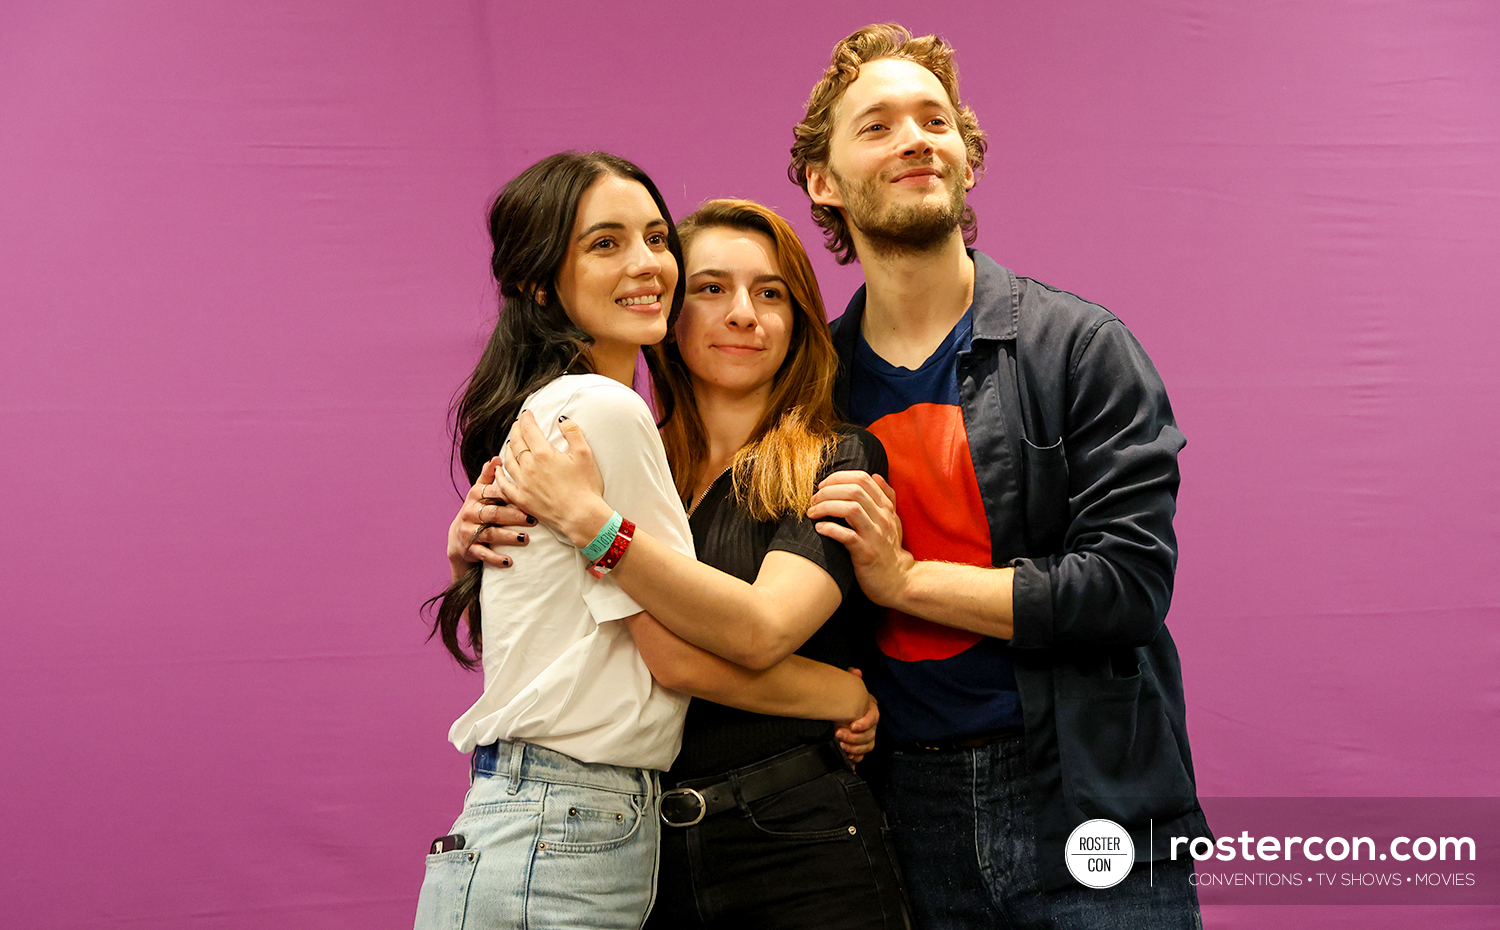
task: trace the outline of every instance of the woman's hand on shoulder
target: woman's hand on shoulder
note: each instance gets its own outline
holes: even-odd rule
[[[459,511],[450,525],[447,546],[447,553],[453,578],[457,579],[471,563],[479,562],[501,568],[509,567],[512,563],[511,556],[493,548],[525,545],[529,540],[530,529],[537,521],[519,508],[508,503],[494,483],[498,458],[485,464],[478,480],[469,490]]]
[[[501,458],[503,467],[496,475],[496,486],[504,497],[547,526],[566,536],[578,547],[586,546],[609,519],[613,511],[602,497],[603,481],[591,449],[578,423],[566,418],[560,419],[560,430],[569,448],[562,452],[556,450],[536,422],[530,411],[523,411],[512,428]]]

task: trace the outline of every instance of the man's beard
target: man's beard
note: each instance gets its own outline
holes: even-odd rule
[[[889,183],[878,177],[874,180],[852,183],[835,173],[834,179],[843,195],[847,222],[863,234],[871,250],[881,255],[921,254],[940,248],[960,226],[966,203],[966,189],[956,171],[950,168],[944,171],[939,181],[949,185],[950,195],[944,202],[934,203],[926,201],[916,205],[883,204],[881,198]]]

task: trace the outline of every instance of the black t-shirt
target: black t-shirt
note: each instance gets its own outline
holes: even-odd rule
[[[878,661],[874,640],[876,609],[860,590],[846,547],[816,532],[814,523],[798,512],[774,521],[754,521],[734,499],[731,476],[725,472],[706,491],[689,518],[698,559],[748,583],[754,582],[767,551],[785,550],[807,558],[825,570],[838,585],[844,598],[835,613],[795,652],[840,668],[857,667],[869,673]],[[835,727],[833,723],[754,714],[695,698],[688,707],[682,749],[665,780],[670,784],[735,769],[789,749],[831,740]],[[862,429],[843,427],[837,447],[818,479],[839,470],[861,470],[886,476],[888,462],[879,440]]]

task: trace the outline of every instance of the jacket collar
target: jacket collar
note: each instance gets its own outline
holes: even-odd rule
[[[975,265],[975,284],[973,301],[970,308],[973,313],[973,339],[1004,341],[1017,339],[1020,298],[1018,281],[1012,272],[977,250],[969,249],[969,254]]]
[[[1013,273],[977,250],[969,249],[968,253],[975,264],[975,287],[971,308],[973,312],[973,340],[1012,341],[1017,337],[1020,299],[1018,282]],[[839,359],[839,376],[835,383],[834,402],[841,416],[848,420],[849,406],[849,385],[853,351],[859,335],[866,303],[866,287],[862,284],[851,299],[844,313],[833,325],[833,343]]]
[[[973,338],[1000,341],[1013,340],[1017,337],[1020,299],[1018,281],[1013,273],[978,250],[969,249],[968,253],[975,264],[975,282],[973,300],[970,306],[973,316]],[[836,329],[834,341],[841,358],[849,358],[859,332],[866,303],[866,287],[862,284],[851,299]]]

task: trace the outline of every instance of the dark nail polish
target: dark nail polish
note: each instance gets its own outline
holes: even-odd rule
[[[527,515],[526,520],[527,525],[535,526],[537,523],[537,519],[533,516]]]
[[[517,533],[517,542],[520,544],[524,544],[528,542],[528,538],[527,534],[523,533]]]
[[[560,423],[566,421],[569,419],[566,415],[560,415],[558,419]]]
[[[501,563],[502,567],[509,567],[512,565],[512,561],[509,558],[503,559]]]

